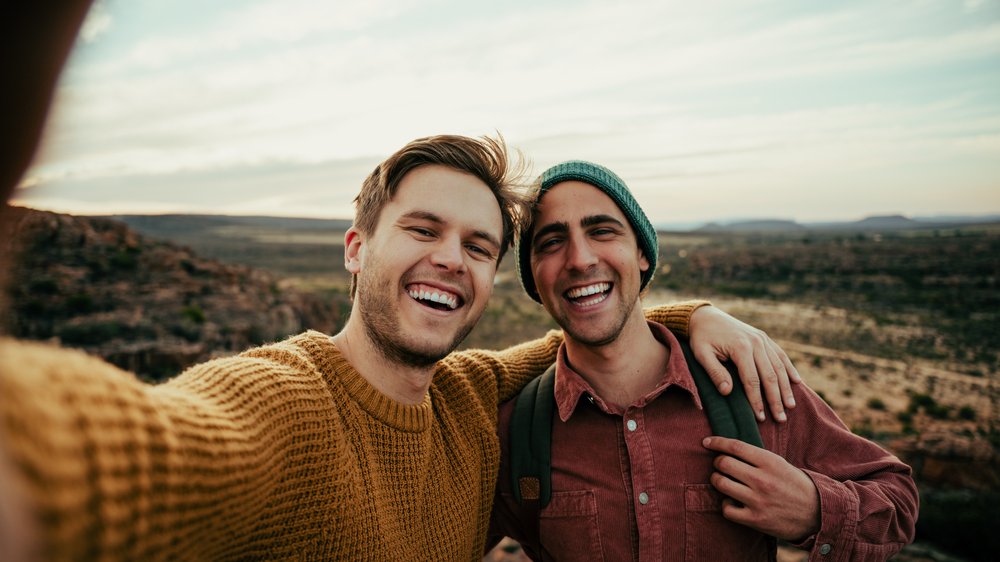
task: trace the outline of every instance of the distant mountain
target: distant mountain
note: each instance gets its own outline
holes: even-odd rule
[[[856,221],[811,222],[803,223],[786,219],[760,219],[710,222],[698,225],[675,223],[661,223],[657,225],[658,230],[671,231],[753,233],[786,233],[808,231],[887,231],[934,228],[952,228],[980,224],[991,224],[1000,223],[1000,215],[965,216],[951,215],[916,217],[906,217],[902,215],[883,215],[867,217]]]
[[[868,217],[852,223],[848,223],[852,228],[866,230],[891,230],[912,228],[920,225],[915,221],[901,215],[889,215],[885,216],[876,216]]]
[[[921,216],[912,217],[914,221],[925,223],[929,223],[968,224],[987,224],[1000,222],[1000,215],[996,214],[990,215],[943,215]]]
[[[709,223],[697,229],[697,231],[714,232],[787,232],[791,231],[804,230],[806,227],[792,220],[772,219],[765,219],[763,220],[756,220],[740,221],[722,225],[715,223]]]

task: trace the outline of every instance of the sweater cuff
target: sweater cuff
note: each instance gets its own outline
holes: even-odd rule
[[[691,317],[695,310],[703,306],[712,306],[708,300],[688,300],[644,309],[646,319],[655,322],[662,324],[677,336],[688,338]]]

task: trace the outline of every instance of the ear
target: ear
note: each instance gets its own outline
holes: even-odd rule
[[[360,272],[364,249],[363,233],[353,226],[346,231],[345,236],[344,252],[345,256],[345,268],[352,274],[356,274]]]
[[[639,257],[640,271],[645,272],[649,270],[650,264],[648,260],[642,251],[643,250],[639,250]]]

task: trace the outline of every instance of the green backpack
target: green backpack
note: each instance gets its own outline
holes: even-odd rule
[[[509,430],[512,491],[518,503],[534,511],[537,519],[537,512],[546,506],[551,498],[551,433],[555,410],[554,386],[555,368],[554,363],[544,374],[528,383],[517,396]],[[736,367],[730,362],[724,363],[734,380],[733,391],[727,396],[721,395],[704,369],[695,359],[688,343],[681,339],[680,344],[714,435],[738,439],[759,447],[763,447],[756,419],[741,385]]]

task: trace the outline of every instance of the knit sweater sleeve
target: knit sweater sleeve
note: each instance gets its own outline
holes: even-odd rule
[[[699,308],[703,306],[710,306],[711,302],[703,300],[688,300],[644,309],[645,316],[648,320],[665,325],[675,335],[683,337],[690,337],[689,326],[692,314]]]
[[[563,338],[562,331],[550,331],[542,338],[510,347],[501,351],[471,350],[452,354],[448,359],[457,372],[468,373],[470,380],[487,400],[499,404],[511,398],[529,381],[540,374],[554,362]],[[687,337],[691,314],[701,306],[708,305],[708,301],[685,301],[644,309],[644,313],[649,320],[661,323],[677,335]]]
[[[294,486],[309,487],[309,482],[289,482],[300,466],[325,466],[326,476],[337,471],[337,425],[323,377],[311,367],[305,354],[280,344],[247,356],[212,361],[193,368],[163,385],[149,385],[110,365],[83,353],[25,342],[0,339],[0,446],[16,472],[13,477],[35,515],[37,542],[44,548],[43,559],[139,560],[144,559],[229,559],[250,556],[262,520],[280,521],[291,507],[281,499]],[[329,429],[305,431],[308,426]]]

